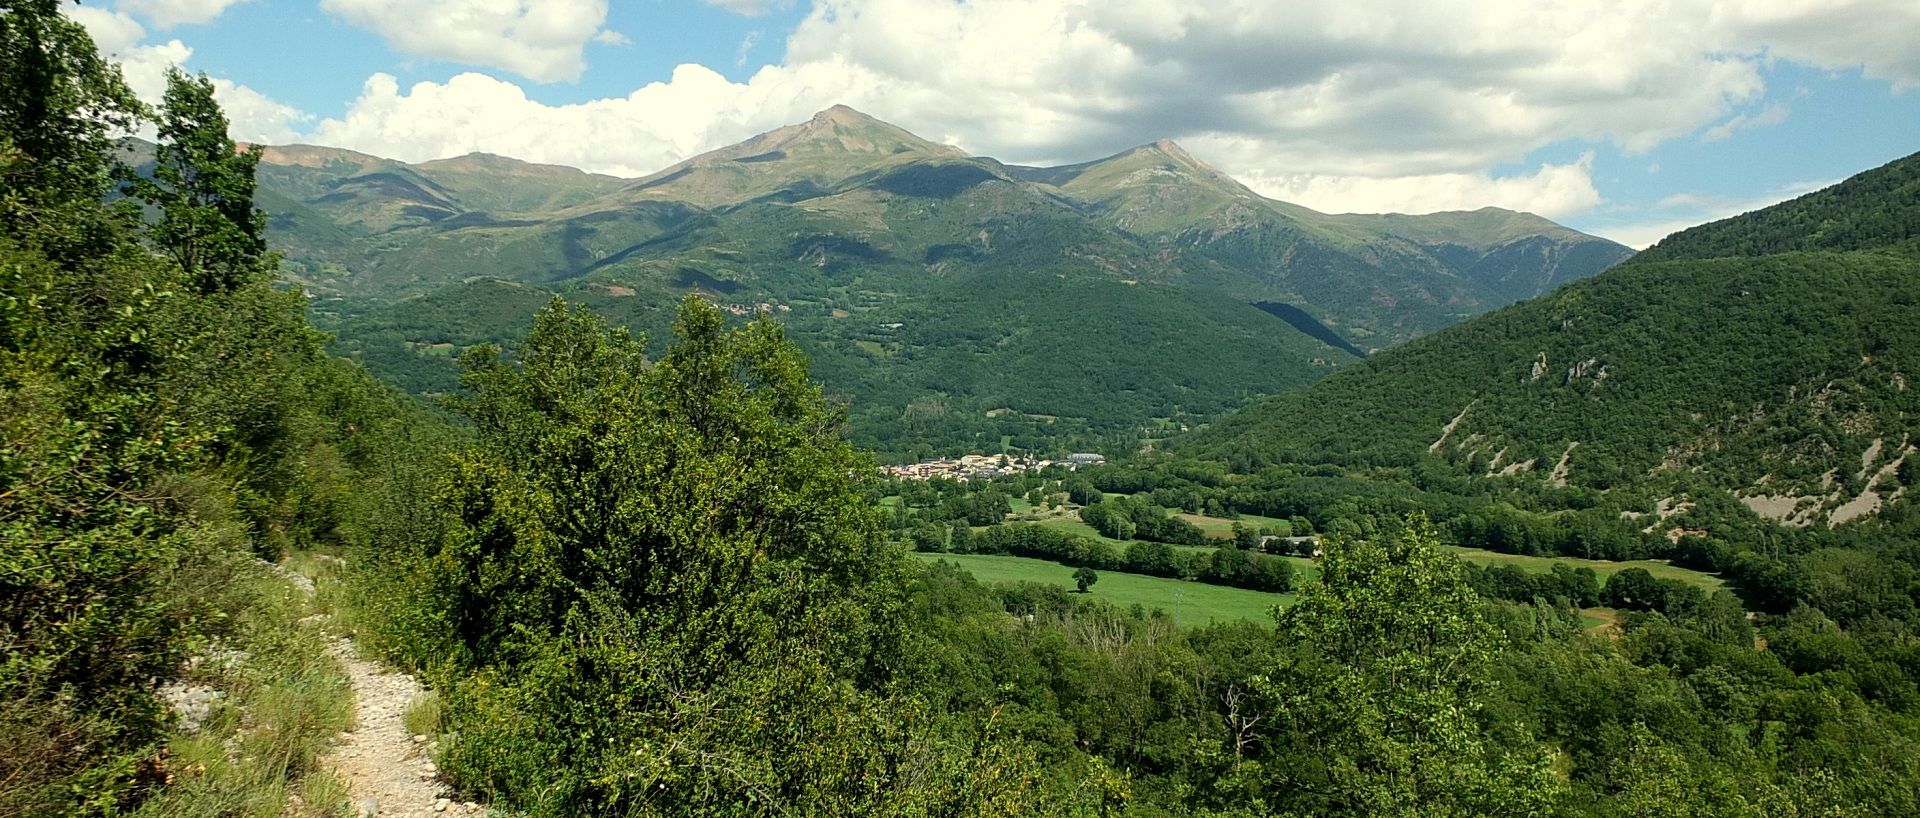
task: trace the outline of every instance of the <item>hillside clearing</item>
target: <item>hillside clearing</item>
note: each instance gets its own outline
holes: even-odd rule
[[[1550,572],[1554,564],[1561,563],[1576,567],[1587,567],[1593,569],[1603,582],[1615,573],[1630,568],[1643,568],[1656,578],[1678,580],[1698,587],[1710,594],[1725,587],[1725,580],[1710,574],[1673,565],[1665,561],[1651,560],[1619,561],[1595,560],[1561,556],[1543,557],[1508,554],[1470,547],[1451,546],[1447,548],[1463,559],[1483,566],[1514,565],[1530,572]]]
[[[1124,607],[1138,605],[1147,610],[1164,610],[1182,627],[1237,620],[1265,623],[1271,621],[1271,609],[1295,602],[1296,594],[1279,594],[1103,570],[1088,594]],[[1073,589],[1072,569],[1050,561],[1012,556],[915,553],[916,557],[928,562],[947,561],[966,570],[983,583],[1033,582]]]

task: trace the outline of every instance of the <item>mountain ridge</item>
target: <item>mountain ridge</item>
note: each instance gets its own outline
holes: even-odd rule
[[[1404,216],[1371,223],[1266,199],[1166,139],[1064,170],[1019,168],[928,140],[844,106],[696,156],[634,180],[478,154],[413,164],[314,147],[286,147],[263,156],[260,191],[289,280],[309,292],[317,319],[340,338],[339,347],[417,392],[451,388],[451,353],[484,340],[512,344],[535,297],[473,281],[513,282],[595,304],[636,329],[663,332],[659,309],[691,291],[742,310],[775,310],[817,362],[827,384],[853,404],[872,403],[855,421],[869,441],[1026,437],[1084,440],[1191,425],[1256,395],[1305,384],[1363,354],[1596,271],[1630,254],[1624,247],[1519,214]],[[1094,327],[1170,357],[1122,359]],[[1058,371],[1049,355],[1099,363],[1080,373]],[[413,297],[431,299],[398,312],[390,307]],[[1074,389],[1107,405],[1069,398]],[[1491,247],[1485,236],[1519,237]],[[1096,302],[1061,300],[1055,290]]]

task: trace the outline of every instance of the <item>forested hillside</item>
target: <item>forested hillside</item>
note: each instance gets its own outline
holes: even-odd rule
[[[1907,381],[1920,373],[1920,308],[1914,301],[1920,258],[1900,226],[1920,221],[1920,206],[1908,188],[1920,158],[1907,158],[1829,189],[1748,216],[1681,232],[1632,262],[1538,300],[1515,306],[1382,355],[1304,392],[1264,401],[1191,438],[1187,451],[1252,467],[1262,462],[1337,463],[1345,466],[1444,467],[1456,474],[1608,492],[1623,509],[1650,512],[1656,498],[1672,509],[1706,494],[1739,498],[1761,516],[1798,525],[1851,521],[1903,496],[1920,407]],[[1735,247],[1791,249],[1773,255],[1729,250]],[[1829,241],[1849,249],[1808,251]]]

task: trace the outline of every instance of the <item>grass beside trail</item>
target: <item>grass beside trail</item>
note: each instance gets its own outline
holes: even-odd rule
[[[1181,626],[1196,626],[1212,621],[1246,620],[1261,623],[1270,622],[1270,608],[1293,603],[1295,594],[1279,594],[1103,570],[1089,594],[1122,606],[1139,605],[1148,610],[1159,609],[1170,613]],[[1050,561],[1012,556],[915,553],[916,557],[932,562],[942,560],[956,564],[984,583],[1011,582],[1036,582],[1074,589],[1073,569]]]
[[[312,614],[319,613],[315,598],[298,590],[284,575],[265,569],[248,557],[234,555],[223,573],[207,575],[208,584],[193,591],[215,600],[232,616],[232,630],[194,663],[182,681],[218,690],[199,731],[175,730],[158,758],[168,783],[130,814],[135,818],[226,818],[230,816],[286,816],[290,818],[334,818],[343,812],[348,790],[321,762],[335,735],[351,725],[353,709],[350,684],[337,660],[328,651],[328,635]],[[311,553],[290,558],[291,565],[314,566]]]
[[[1614,573],[1630,568],[1644,568],[1656,578],[1679,580],[1699,587],[1709,595],[1725,586],[1725,581],[1713,575],[1653,560],[1617,561],[1595,560],[1567,557],[1540,557],[1508,554],[1481,549],[1453,546],[1448,549],[1463,559],[1485,566],[1511,564],[1530,572],[1550,572],[1554,563],[1563,563],[1575,567],[1588,567],[1593,569],[1603,582]]]

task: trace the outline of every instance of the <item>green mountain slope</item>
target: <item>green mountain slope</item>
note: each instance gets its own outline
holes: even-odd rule
[[[1234,297],[1180,282],[1180,271],[1131,241],[1044,203],[1019,186],[991,180],[941,198],[890,194],[878,201],[858,190],[806,208],[763,202],[691,220],[639,253],[610,257],[586,276],[541,285],[482,278],[363,314],[331,316],[340,350],[416,393],[451,389],[454,354],[475,343],[516,340],[530,313],[554,293],[588,305],[618,322],[662,338],[677,298],[691,288],[740,316],[766,311],[784,323],[814,361],[814,371],[853,414],[855,436],[864,444],[894,455],[947,452],[961,445],[998,450],[1005,443],[1024,448],[1130,446],[1142,426],[1198,422],[1254,396],[1310,383],[1351,356]],[[970,243],[944,241],[957,234],[970,235]]]
[[[1158,253],[1159,276],[1225,290],[1241,300],[1295,305],[1367,348],[1383,347],[1596,271],[1630,254],[1625,248],[1525,214],[1493,210],[1420,216],[1331,216],[1258,196],[1167,141],[1096,162],[1054,169],[1012,168],[932,142],[840,105],[810,119],[688,160],[640,180],[624,180],[482,155],[410,165],[342,150],[299,146],[269,149],[261,167],[262,198],[280,213],[309,211],[362,238],[360,258],[343,260],[308,248],[334,246],[330,237],[305,236],[310,219],[286,218],[276,236],[310,292],[378,305],[478,275],[536,282],[583,275],[613,260],[649,256],[657,241],[683,221],[768,205],[791,207],[869,234],[906,229],[892,219],[920,211],[886,206],[890,197],[946,198],[991,180],[1025,195],[1012,197],[1061,219],[1077,219]],[[946,219],[924,243],[950,253],[978,239],[978,226]],[[1069,248],[1035,246],[1033,256],[1060,256]],[[1129,279],[1141,271],[1121,268],[1115,275]],[[513,247],[497,254],[480,248]]]
[[[1424,215],[1331,215],[1262,197],[1166,140],[1090,163],[1054,169],[1018,168],[1024,178],[1049,186],[1086,205],[1094,216],[1162,247],[1183,249],[1246,274],[1253,281],[1243,294],[1254,300],[1285,302],[1314,314],[1363,347],[1380,348],[1416,337],[1488,309],[1545,293],[1565,282],[1591,275],[1632,255],[1624,246],[1573,231],[1533,215],[1494,208]]]
[[[958,149],[924,140],[906,131],[841,105],[819,112],[808,122],[782,127],[740,143],[708,152],[633,182],[608,199],[589,206],[592,211],[639,201],[678,201],[709,208],[735,204],[773,194],[789,201],[812,197],[845,184],[849,179],[876,177],[902,165],[931,160],[961,160],[967,157]]]
[[[1828,241],[1833,224],[1915,225],[1920,213],[1909,193],[1920,157],[1911,157],[1775,208],[1677,234],[1634,261],[1544,297],[1495,312],[1380,355],[1309,389],[1256,404],[1177,444],[1198,455],[1244,461],[1326,462],[1361,467],[1442,467],[1458,473],[1675,498],[1715,489],[1730,492],[1761,517],[1796,524],[1842,522],[1873,513],[1904,494],[1920,435],[1920,349],[1920,253],[1902,229],[1854,229],[1849,240]],[[1758,254],[1767,247],[1834,246],[1845,250]],[[1684,252],[1717,255],[1748,247],[1728,258],[1686,258]]]
[[[742,315],[765,310],[783,321],[816,360],[829,388],[850,404],[862,439],[898,455],[919,446],[1134,446],[1137,439],[1208,419],[1258,394],[1304,385],[1365,351],[1589,272],[1558,260],[1583,252],[1609,264],[1626,250],[1526,215],[1497,212],[1381,217],[1331,216],[1261,198],[1167,142],[1083,166],[1042,171],[971,156],[837,106],[802,122],[688,160],[640,180],[624,180],[482,155],[411,165],[345,151],[299,146],[268,150],[259,176],[290,278],[312,294],[316,318],[375,371],[416,391],[440,391],[453,382],[453,352],[484,340],[511,341],[547,293],[586,300],[635,328],[663,330],[660,309],[694,290]],[[1143,187],[1129,178],[1172,179]],[[1240,212],[1260,214],[1241,229]]]

